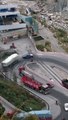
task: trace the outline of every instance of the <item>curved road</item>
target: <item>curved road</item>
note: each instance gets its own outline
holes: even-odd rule
[[[66,54],[57,54],[57,52],[54,56],[52,53],[52,57],[50,53],[50,55],[46,54],[45,55],[43,54],[35,55],[35,59],[37,60],[41,60],[41,62],[44,61],[56,64],[61,66],[65,69],[68,70],[68,55]],[[65,118],[65,120],[68,120],[68,111],[67,113],[64,109],[64,103],[66,103],[67,102],[68,104],[68,94],[66,95],[62,94],[60,90],[60,92],[55,90],[56,89],[52,89],[50,94],[52,95],[50,96],[54,96],[57,100],[58,99],[60,107],[61,107],[61,112],[60,116],[57,117],[56,120],[62,120],[62,118]],[[65,58],[66,58],[66,59],[65,60]],[[68,72],[68,71],[67,70],[67,72]],[[61,88],[61,90],[62,90],[62,89]]]
[[[68,70],[68,55],[67,54],[63,54],[61,53],[59,54],[59,53],[46,53],[44,54],[44,53],[39,53],[39,54],[37,53],[37,54],[34,54],[34,59],[39,60],[42,62],[42,61],[49,62],[62,66],[63,68],[65,68],[66,70]],[[62,120],[63,117],[66,118],[65,120],[68,120],[68,112],[65,112],[63,107],[65,102],[68,102],[68,96],[67,96],[61,93],[61,91],[59,92],[59,91],[57,91],[58,90],[52,89],[50,95],[55,97],[56,99],[58,99],[60,103],[60,107],[61,107],[61,114],[55,120]],[[66,58],[66,59],[65,58]],[[62,89],[61,89],[62,90]]]
[[[54,63],[61,66],[66,69],[68,70],[68,55],[66,54],[59,53],[61,54],[57,53],[59,54],[55,53],[54,54],[48,53],[50,54],[46,53],[44,54],[37,54],[35,55],[34,53],[34,58],[37,60],[41,60],[42,61],[43,60],[47,62]]]
[[[65,117],[64,118],[66,119],[64,120],[68,120],[68,111],[67,113],[64,109],[64,103],[68,102],[68,96],[65,96],[65,95],[61,93],[61,90],[60,92],[55,90],[51,90],[51,95],[58,99],[59,100],[59,104],[61,108],[61,112],[60,116],[59,116],[54,120],[63,120],[61,118]],[[56,110],[56,112],[57,112],[57,111]]]
[[[42,62],[42,61],[45,61],[45,62],[50,62],[50,63],[53,63],[61,66],[67,70],[68,69],[68,60],[67,59],[68,59],[68,55],[65,54],[61,54],[61,55],[60,54],[59,55],[56,53],[56,54],[51,54],[50,52],[49,54],[34,54],[34,58],[35,60],[40,60]],[[61,108],[61,114],[55,120],[62,120],[63,117],[66,118],[65,120],[68,120],[68,112],[65,112],[65,110],[64,110],[64,103],[68,102],[68,95],[67,95],[67,92],[66,95],[65,94],[61,93],[62,89],[60,88],[60,90],[58,91],[56,89],[53,89],[51,90],[50,96],[52,96],[55,97],[56,99],[58,99],[59,102],[59,104]],[[64,57],[63,56],[64,56]],[[65,58],[66,58],[66,59]],[[64,90],[64,89],[63,89]]]

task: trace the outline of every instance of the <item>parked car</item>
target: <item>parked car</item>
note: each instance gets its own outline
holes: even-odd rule
[[[63,79],[62,82],[63,86],[68,89],[68,79]]]
[[[23,57],[23,59],[32,59],[33,58],[33,54],[24,54]]]
[[[67,111],[68,111],[68,103],[65,103],[64,106],[64,110]]]

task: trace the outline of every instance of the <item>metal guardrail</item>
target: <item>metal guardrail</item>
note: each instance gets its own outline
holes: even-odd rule
[[[0,71],[0,76],[1,74],[3,78],[8,80],[12,80],[8,78],[4,73]]]

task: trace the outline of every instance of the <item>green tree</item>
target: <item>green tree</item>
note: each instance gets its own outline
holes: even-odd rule
[[[0,118],[3,113],[4,113],[5,109],[0,103]]]

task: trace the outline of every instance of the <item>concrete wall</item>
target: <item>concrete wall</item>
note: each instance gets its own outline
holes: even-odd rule
[[[16,37],[14,36],[20,36],[18,35],[23,36],[27,34],[27,30],[28,29],[24,28],[23,29],[11,31],[6,32],[1,34],[2,39],[3,38],[12,36]]]

